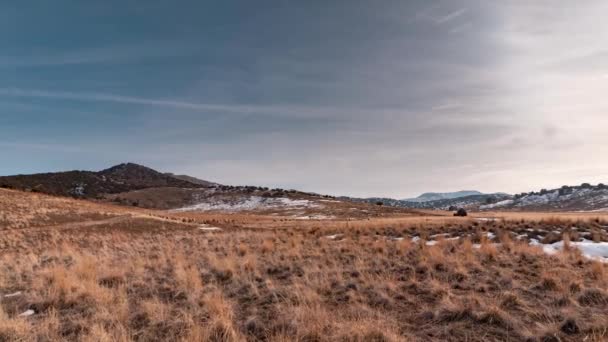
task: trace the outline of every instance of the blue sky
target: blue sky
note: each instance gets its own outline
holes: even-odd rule
[[[223,183],[276,186],[336,194],[406,197],[422,192],[468,189],[515,192],[575,183],[606,181],[608,163],[599,158],[608,152],[606,91],[608,87],[608,35],[602,15],[608,10],[606,2],[598,0],[575,4],[569,1],[383,1],[103,1],[91,2],[59,0],[0,4],[0,175],[76,169],[98,170],[126,160]]]

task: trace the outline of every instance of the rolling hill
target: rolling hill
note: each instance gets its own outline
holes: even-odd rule
[[[158,172],[150,168],[132,163],[124,163],[98,172],[88,171],[72,171],[9,176],[0,177],[0,187],[64,196],[84,198],[102,198],[106,195],[150,188],[165,187],[188,188],[201,188],[203,185],[180,179]]]

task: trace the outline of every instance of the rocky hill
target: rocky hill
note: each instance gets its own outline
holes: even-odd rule
[[[494,203],[480,206],[480,210],[527,210],[550,211],[608,211],[608,186],[603,184],[593,185],[588,183],[584,183],[578,186],[563,186],[560,188],[548,190],[544,189],[537,192],[522,193],[515,195],[512,199],[508,199]]]
[[[87,198],[102,198],[106,195],[150,188],[165,187],[188,188],[200,188],[205,186],[163,174],[147,167],[131,163],[124,163],[98,172],[88,171],[73,171],[10,176],[0,177],[0,187],[51,194],[54,195]]]
[[[448,210],[453,207],[457,208],[476,209],[483,205],[495,203],[510,199],[513,197],[505,193],[483,194],[479,193],[460,197],[437,199],[435,200],[421,201],[401,200],[389,198],[355,198],[343,197],[340,199],[345,199],[362,202],[372,203],[395,207],[417,209],[427,209]]]

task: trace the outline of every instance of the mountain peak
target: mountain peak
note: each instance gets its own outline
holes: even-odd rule
[[[148,167],[139,164],[128,162],[124,163],[118,164],[98,172],[101,173],[112,173],[117,171],[136,170],[143,170],[156,172],[156,171]]]

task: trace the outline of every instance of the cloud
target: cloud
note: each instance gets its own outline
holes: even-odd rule
[[[13,52],[12,56],[9,51],[5,51],[2,57],[0,55],[0,68],[21,68],[44,67],[77,66],[100,64],[115,64],[140,63],[146,60],[165,59],[175,57],[192,55],[201,49],[196,46],[189,43],[177,41],[158,41],[140,42],[129,44],[119,44],[111,45],[73,48],[68,50],[44,49],[36,49],[24,52]]]
[[[439,24],[440,25],[447,23],[465,14],[468,10],[466,8],[462,8],[457,10],[456,10],[437,18],[435,18],[435,23]]]
[[[166,107],[199,111],[210,111],[236,113],[244,114],[253,113],[272,113],[280,115],[299,114],[305,114],[309,115],[314,114],[321,115],[328,114],[333,111],[341,111],[345,110],[328,107],[284,106],[278,105],[246,105],[224,104],[210,104],[169,99],[167,100],[151,98],[136,97],[102,93],[91,93],[60,91],[52,91],[32,89],[6,88],[0,88],[0,96],[37,98],[81,101],[104,102],[123,104],[132,104],[156,107]]]
[[[368,0],[328,2],[321,12],[316,1],[278,6],[243,3],[244,8],[203,6],[154,6],[110,23],[100,19],[96,9],[81,15],[77,7],[53,5],[60,20],[66,7],[88,25],[57,27],[52,20],[45,23],[50,33],[17,19],[23,29],[0,31],[6,46],[0,59],[3,76],[0,82],[2,160],[40,161],[41,168],[52,162],[90,168],[130,159],[166,170],[183,172],[229,184],[276,185],[326,193],[410,197],[429,190],[447,191],[474,188],[484,191],[521,191],[539,188],[541,183],[578,183],[586,173],[566,170],[568,165],[589,165],[594,171],[608,168],[605,160],[591,157],[608,153],[606,84],[605,58],[608,34],[604,26],[607,1],[566,2],[509,0],[503,1],[384,1],[371,11]],[[43,149],[47,140],[61,146],[79,146],[80,153],[49,153]],[[117,7],[110,3],[102,6],[110,18]],[[42,39],[49,48],[38,48]],[[44,20],[49,11],[39,10]]]

